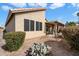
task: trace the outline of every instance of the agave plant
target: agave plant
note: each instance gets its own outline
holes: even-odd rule
[[[49,46],[43,43],[41,44],[42,43],[38,43],[40,44],[34,43],[31,48],[28,48],[30,49],[26,51],[28,52],[27,55],[30,56],[44,56],[49,54],[50,50],[49,51],[50,47]]]

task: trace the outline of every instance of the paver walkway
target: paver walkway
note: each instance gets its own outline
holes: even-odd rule
[[[51,36],[43,36],[45,37],[41,37],[33,39],[29,39],[25,40],[25,41],[23,45],[18,51],[12,52],[8,52],[4,50],[1,48],[5,43],[6,42],[2,39],[0,39],[0,55],[7,56],[25,56],[26,54],[25,53],[28,48],[32,46],[33,43],[44,43],[50,46],[51,48],[52,46],[52,51],[51,49],[52,54],[50,55],[59,56],[71,56],[75,54],[69,49],[69,47],[66,42],[61,39],[57,39]],[[78,53],[77,55],[79,55]]]

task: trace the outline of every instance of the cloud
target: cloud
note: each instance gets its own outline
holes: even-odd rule
[[[72,3],[70,4],[74,7],[79,7],[79,3]]]
[[[65,16],[63,17],[64,16],[60,16],[56,18],[58,22],[62,22],[61,23],[65,24]]]
[[[47,7],[53,9],[59,8],[64,6],[66,4],[64,3],[52,3],[52,4],[48,6],[48,4],[46,3],[28,3],[29,6],[34,7]]]
[[[16,7],[25,7],[26,5],[26,3],[9,3],[12,5]]]
[[[54,9],[62,7],[66,4],[64,3],[54,3],[50,5],[49,8]]]
[[[77,16],[77,13],[79,13],[79,11],[77,11],[72,14],[73,16]]]
[[[37,7],[39,6],[35,4],[37,3],[28,3],[28,5],[33,7]]]
[[[4,6],[6,5],[2,6],[1,5],[1,9],[5,10],[14,9],[12,7],[8,6]]]
[[[37,5],[43,7],[47,7],[47,4],[45,3],[37,3]]]
[[[28,3],[29,6],[38,7],[47,7],[47,3]]]

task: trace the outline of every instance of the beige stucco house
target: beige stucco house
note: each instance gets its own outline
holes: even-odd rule
[[[42,36],[46,35],[45,34],[44,29],[45,31],[45,21],[46,23],[45,16],[45,10],[47,9],[41,8],[19,8],[21,9],[9,10],[9,14],[5,25],[6,31],[9,32],[21,31],[26,32],[26,38],[28,39],[37,37]]]
[[[35,38],[35,37],[44,36],[46,35],[46,29],[52,27],[52,30],[54,28],[55,24],[53,23],[47,22],[45,19],[45,10],[47,9],[43,8],[17,8],[19,9],[9,10],[9,12],[5,26],[6,31],[8,32],[12,32],[21,31],[26,32],[26,39]],[[61,25],[60,24],[60,26],[61,26]]]

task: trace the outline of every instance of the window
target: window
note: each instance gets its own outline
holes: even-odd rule
[[[34,31],[34,21],[32,19],[30,22],[30,31]]]
[[[39,22],[36,21],[36,31],[40,30],[39,29]]]
[[[42,23],[40,21],[40,30],[42,30]]]
[[[29,20],[28,19],[24,19],[24,31],[29,31]]]
[[[42,30],[42,23],[40,22],[36,22],[36,31]]]
[[[35,22],[32,20],[24,19],[24,31],[34,31],[35,26],[34,25],[35,23],[36,27],[36,31],[38,31],[42,30],[42,23],[37,21],[36,20],[36,25]]]

